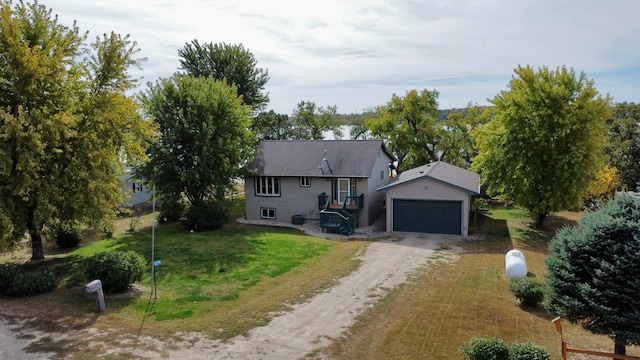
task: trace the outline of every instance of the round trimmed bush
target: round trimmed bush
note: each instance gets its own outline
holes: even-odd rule
[[[180,198],[172,197],[171,198],[163,199],[159,207],[159,211],[158,220],[159,223],[176,222],[181,220],[184,214],[185,210],[185,204]]]
[[[510,282],[510,290],[518,300],[520,300],[521,305],[527,307],[537,307],[544,299],[545,283],[538,279],[533,277],[525,277],[520,279],[512,279]]]
[[[132,284],[141,280],[147,266],[146,259],[133,251],[112,251],[110,252],[102,252],[95,255],[87,261],[86,268],[87,277],[90,281],[98,279],[102,281],[103,291],[111,293],[123,292],[129,289]]]
[[[469,360],[509,360],[509,347],[504,340],[497,338],[472,338],[468,343],[462,346],[460,350],[464,359]]]
[[[510,360],[550,360],[550,354],[542,347],[536,344],[530,343],[512,343],[509,349],[510,356]]]
[[[58,227],[55,236],[55,241],[58,246],[65,249],[77,247],[81,243],[82,239],[82,232],[80,226],[73,224],[63,224]]]
[[[188,230],[204,231],[222,228],[224,224],[228,222],[229,218],[229,214],[227,209],[219,203],[214,201],[204,201],[199,203],[192,205],[187,212],[185,221],[185,225]]]

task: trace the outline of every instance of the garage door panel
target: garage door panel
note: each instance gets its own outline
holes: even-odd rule
[[[462,201],[456,201],[422,200],[408,199],[393,199],[393,231],[400,231],[451,234],[461,234],[462,206]]]

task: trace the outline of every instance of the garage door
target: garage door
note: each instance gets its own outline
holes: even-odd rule
[[[415,200],[412,199],[393,199],[393,231],[434,233],[445,234],[461,234],[462,212],[462,201],[456,201]]]

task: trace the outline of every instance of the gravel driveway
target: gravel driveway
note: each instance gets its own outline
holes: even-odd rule
[[[455,256],[456,249],[453,245],[461,238],[454,236],[400,233],[384,234],[384,240],[373,241],[359,257],[364,261],[357,270],[344,278],[335,286],[321,293],[304,303],[292,305],[292,310],[275,316],[268,325],[251,330],[248,337],[238,336],[226,342],[208,339],[201,334],[181,334],[180,340],[163,342],[147,337],[139,337],[132,340],[117,334],[97,334],[95,329],[83,330],[75,336],[90,336],[95,339],[95,335],[114,337],[122,337],[122,347],[112,352],[126,351],[143,358],[198,359],[298,359],[329,344],[332,340],[340,337],[354,322],[356,317],[369,307],[388,291],[405,282],[410,274],[426,264],[434,254]],[[17,335],[0,312],[0,359],[47,359],[46,354],[27,354],[23,349],[28,345],[28,341],[15,339]],[[383,235],[373,226],[359,231],[355,237],[368,237]],[[307,232],[317,235],[312,226],[305,226]]]

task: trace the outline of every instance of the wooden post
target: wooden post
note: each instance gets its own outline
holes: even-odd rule
[[[566,344],[563,339],[562,326],[560,319],[562,318],[558,317],[557,317],[552,320],[553,324],[554,323],[556,330],[560,335],[561,339],[562,359],[563,360],[567,360],[567,349]]]
[[[566,343],[563,339],[562,330],[562,326],[560,321],[560,317],[557,317],[551,321],[555,324],[556,331],[560,334],[561,339],[562,353],[562,360],[567,360],[567,352],[577,353],[607,357],[615,359],[626,360],[640,360],[640,357],[621,355],[596,351],[584,350],[573,348],[567,347]]]

